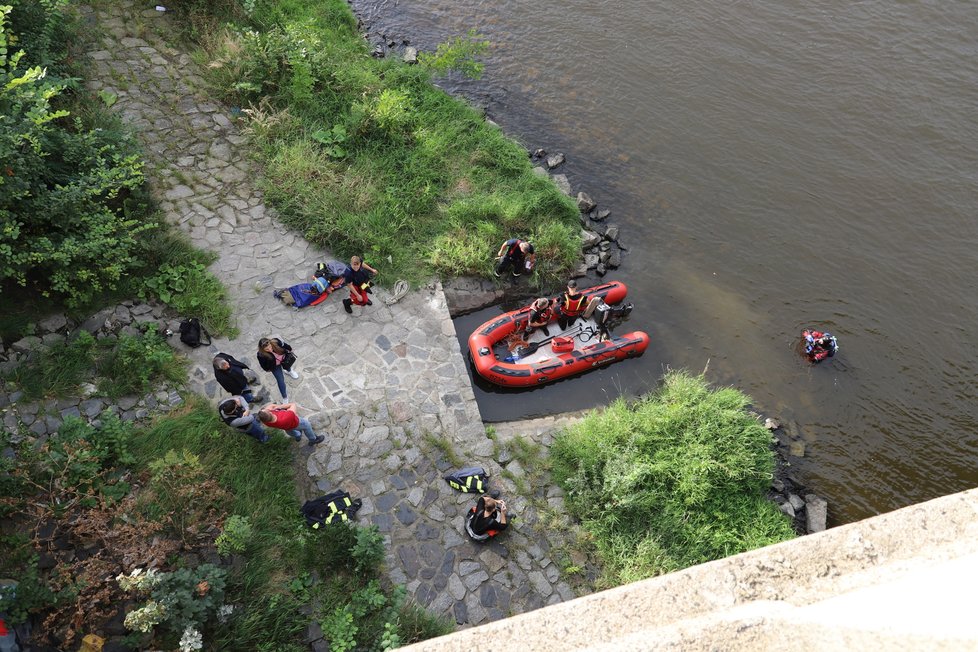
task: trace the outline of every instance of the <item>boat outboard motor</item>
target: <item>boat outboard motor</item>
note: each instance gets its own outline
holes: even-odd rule
[[[633,304],[629,303],[610,306],[602,300],[594,307],[594,318],[603,340],[610,338],[610,332],[622,323],[627,320],[633,308]]]

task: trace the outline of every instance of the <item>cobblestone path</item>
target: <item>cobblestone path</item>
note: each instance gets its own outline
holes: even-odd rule
[[[554,549],[564,544],[541,530],[541,505],[557,509],[547,517],[559,525],[562,502],[558,490],[523,486],[527,496],[516,495],[525,471],[505,442],[529,434],[545,440],[555,421],[546,419],[530,434],[500,428],[494,442],[483,426],[440,284],[411,292],[392,307],[384,304],[385,290],[376,289],[373,306],[345,314],[338,296],[297,313],[274,300],[270,291],[307,278],[316,262],[332,257],[280,225],[251,182],[254,176],[246,159],[245,141],[228,108],[209,100],[190,56],[170,48],[158,35],[168,33],[168,15],[153,11],[152,4],[118,1],[85,10],[86,19],[103,34],[98,46],[89,53],[94,65],[90,87],[118,95],[114,109],[135,128],[151,162],[151,183],[169,222],[185,230],[197,245],[212,249],[221,257],[211,268],[229,287],[241,336],[233,342],[217,338],[211,347],[189,352],[193,364],[190,388],[216,400],[220,392],[209,364],[214,353],[221,349],[254,366],[277,401],[274,379],[260,370],[254,356],[258,337],[278,334],[292,344],[298,356],[299,380],[287,379],[290,396],[327,441],[315,449],[297,445],[297,454],[304,456],[312,495],[340,486],[363,499],[359,522],[376,524],[388,539],[387,571],[391,580],[404,584],[416,601],[465,625],[496,619],[575,597],[570,584],[561,579]],[[476,544],[463,535],[462,516],[473,498],[453,492],[440,477],[449,467],[452,453],[467,464],[485,465],[517,517],[516,526],[490,545]],[[258,445],[243,436],[236,445]],[[369,261],[383,271],[383,261]]]

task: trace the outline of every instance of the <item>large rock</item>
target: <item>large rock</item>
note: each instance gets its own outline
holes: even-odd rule
[[[40,347],[42,341],[41,338],[34,336],[27,336],[15,342],[11,346],[11,350],[20,353],[25,353]]]
[[[418,64],[418,52],[417,48],[413,47],[406,47],[403,59],[405,63],[412,64]]]
[[[826,529],[827,517],[827,502],[823,499],[813,494],[807,494],[805,497],[806,521],[807,532],[812,533],[821,532]]]
[[[79,328],[93,334],[106,326],[106,322],[114,312],[114,307],[110,307],[99,311],[84,321]]]
[[[559,166],[564,163],[566,159],[564,154],[559,152],[554,154],[547,157],[546,162],[548,169],[553,169]]]
[[[619,236],[619,227],[615,225],[609,225],[605,231],[604,238],[609,241],[616,241]]]
[[[582,213],[588,213],[596,207],[596,203],[592,200],[588,194],[584,192],[579,192],[577,196],[577,206]]]
[[[592,231],[583,230],[581,231],[582,245],[582,249],[588,249],[600,243],[602,239],[600,235]]]
[[[62,314],[55,314],[43,320],[39,323],[39,327],[42,333],[54,333],[62,329],[67,326],[67,318]]]
[[[552,180],[562,192],[568,196],[573,196],[572,187],[566,175],[560,174],[556,174],[552,176]]]

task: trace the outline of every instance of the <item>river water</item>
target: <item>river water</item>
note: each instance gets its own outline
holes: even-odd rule
[[[792,459],[795,477],[829,500],[831,525],[847,522],[978,485],[978,334],[978,111],[978,13],[972,3],[956,1],[735,0],[703,3],[579,0],[490,2],[355,0],[354,5],[369,32],[407,39],[424,50],[475,27],[492,42],[482,81],[447,80],[446,86],[466,96],[527,147],[567,153],[562,172],[613,214],[607,221],[621,226],[628,249],[623,267],[607,277],[626,281],[636,307],[629,325],[649,332],[653,342],[645,357],[530,392],[504,392],[477,382],[476,391],[485,420],[498,421],[589,407],[654,388],[666,367],[704,371],[711,382],[736,386],[753,396],[757,410],[788,422],[805,443],[804,457]],[[840,355],[817,367],[808,366],[795,350],[799,331],[809,325],[831,330],[841,341]],[[462,339],[497,308],[456,320]]]

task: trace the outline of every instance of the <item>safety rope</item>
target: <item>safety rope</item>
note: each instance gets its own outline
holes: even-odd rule
[[[393,305],[399,301],[408,293],[410,286],[406,280],[397,280],[390,296],[384,299],[385,305]]]

